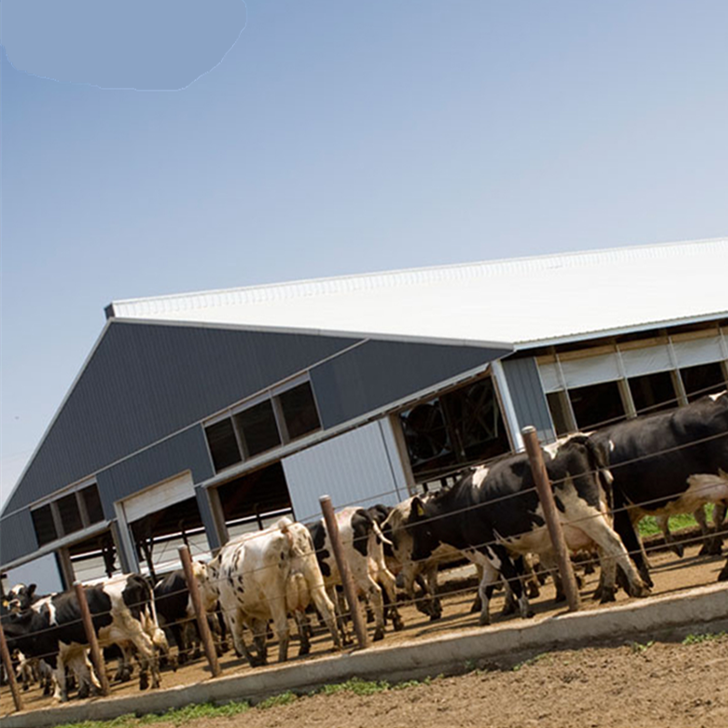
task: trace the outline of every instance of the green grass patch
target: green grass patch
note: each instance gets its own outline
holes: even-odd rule
[[[389,690],[391,686],[389,682],[385,681],[366,681],[356,677],[342,683],[325,685],[315,693],[326,695],[331,695],[343,692],[350,692],[357,695],[370,695]]]
[[[690,634],[685,637],[682,642],[683,645],[691,645],[711,641],[721,640],[725,638],[727,633],[725,632],[721,632],[717,633]]]
[[[698,525],[692,514],[680,514],[669,518],[669,527],[671,532],[686,528],[695,527]],[[638,528],[640,535],[644,537],[661,533],[654,516],[645,516],[640,522]],[[707,504],[706,509],[706,517],[709,521],[712,517],[713,504]]]
[[[141,728],[164,722],[169,722],[176,726],[181,726],[199,718],[210,719],[233,716],[250,710],[249,704],[245,702],[231,702],[220,705],[216,705],[212,703],[193,704],[177,709],[171,709],[161,714],[149,714],[139,717],[132,714],[123,715],[108,721],[86,721],[81,723],[65,724],[56,728]]]
[[[654,645],[654,641],[650,641],[646,643],[631,642],[631,646],[632,652],[636,654],[641,654],[645,652]]]
[[[258,703],[255,707],[262,710],[268,709],[289,704],[296,701],[299,697],[292,692],[287,690],[287,692],[272,696]]]
[[[528,666],[533,665],[542,660],[548,657],[549,653],[541,653],[531,658],[517,664],[513,666],[512,671],[518,671]]]

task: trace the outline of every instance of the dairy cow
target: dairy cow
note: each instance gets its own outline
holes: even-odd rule
[[[608,452],[609,467],[614,479],[613,486],[616,530],[637,564],[642,578],[651,585],[648,567],[635,526],[644,515],[667,516],[679,513],[692,513],[707,503],[725,505],[728,501],[728,392],[705,396],[686,406],[671,411],[634,419],[594,432],[590,438]]]
[[[237,654],[245,657],[253,667],[267,663],[266,639],[268,624],[271,619],[279,644],[278,661],[287,660],[290,636],[288,612],[299,613],[311,600],[322,616],[337,646],[341,645],[336,629],[334,608],[326,593],[309,532],[304,526],[284,517],[276,525],[261,531],[245,534],[227,543],[207,566],[205,573],[199,577],[201,590],[211,599],[218,599],[228,630],[231,634]],[[248,649],[243,632],[245,626],[254,633],[255,654]]]
[[[383,547],[387,542],[375,518],[366,509],[349,507],[335,513],[343,550],[355,587],[369,602],[373,610],[375,623],[374,642],[384,638],[384,601],[382,589],[386,590],[394,630],[402,630],[403,624],[396,607],[396,585],[394,576],[386,565]],[[329,596],[337,606],[336,587],[341,585],[341,578],[324,520],[306,525],[311,534],[317,558]],[[347,641],[343,620],[339,619],[339,625]]]
[[[69,666],[81,680],[80,689],[87,689],[90,683],[99,686],[89,669],[87,656],[88,646],[75,590],[43,597],[28,606],[27,603],[10,603],[15,609],[6,619],[3,625],[10,649],[17,648],[28,657],[40,657],[53,669],[55,681],[54,698],[67,701],[65,667]],[[85,587],[85,594],[100,647],[116,644],[126,651],[131,645],[135,650],[140,666],[140,688],[145,689],[149,684],[150,673],[153,688],[160,684],[156,647],[166,648],[166,640],[156,624],[150,588],[140,575],[130,574],[112,578],[102,585]]]
[[[415,497],[410,500],[401,515],[399,551],[400,557],[415,564],[427,561],[441,544],[452,545],[484,568],[479,588],[482,604],[480,624],[490,624],[489,603],[495,585],[501,577],[506,581],[517,602],[521,618],[532,615],[522,583],[523,571],[522,555],[535,552],[545,561],[553,560],[553,549],[526,454],[505,456],[486,467],[477,468],[448,489],[426,499]],[[603,453],[583,435],[576,435],[544,451],[544,461],[553,486],[554,494],[568,548],[572,550],[597,546],[611,589],[605,590],[604,601],[614,597],[614,577],[617,563],[627,575],[631,593],[638,596],[648,593],[609,521],[607,502],[610,479]]]
[[[193,659],[199,658],[201,638],[194,609],[183,569],[178,569],[166,575],[155,583],[153,593],[160,627],[171,634],[178,648],[178,660],[180,665],[186,663],[190,657],[190,651],[194,643]],[[207,611],[211,635],[217,637],[216,646],[219,655],[222,651],[222,635],[216,612],[217,600],[213,598],[202,605]],[[193,561],[192,566],[196,579],[200,579],[205,572],[207,567],[201,562]]]

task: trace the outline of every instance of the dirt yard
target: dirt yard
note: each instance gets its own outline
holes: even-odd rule
[[[253,728],[335,726],[342,728],[373,728],[384,725],[411,728],[429,728],[453,726],[568,728],[572,726],[588,727],[725,728],[728,724],[728,690],[725,683],[728,670],[728,635],[718,639],[690,645],[661,643],[549,653],[514,669],[478,671],[463,676],[435,679],[431,683],[366,695],[345,692],[301,697],[286,705],[252,710],[231,718],[200,719],[185,725],[198,728]],[[174,728],[171,722],[155,723],[156,728]]]
[[[655,644],[644,650],[626,645],[615,634],[615,646],[551,654],[514,672],[511,665],[477,674],[435,680],[430,684],[368,696],[345,694],[299,698],[293,705],[251,711],[235,719],[222,719],[210,724],[218,728],[233,726],[320,725],[373,726],[385,723],[395,726],[486,725],[583,725],[728,726],[728,638],[694,645]],[[407,627],[399,633],[388,632],[383,644],[389,646],[403,640],[424,639],[455,629],[479,629],[476,615],[469,612],[474,593],[466,578],[471,572],[467,568],[450,571],[449,587],[459,590],[444,599],[444,617],[433,623],[409,605],[401,611]],[[697,557],[697,547],[688,548],[685,558],[679,560],[671,553],[652,554],[655,595],[669,595],[687,588],[714,583],[726,557]],[[199,660],[174,672],[164,671],[162,686],[167,688],[211,679],[205,660]],[[560,612],[553,605],[553,588],[549,580],[533,604],[537,619]],[[230,651],[220,661],[225,675],[245,673],[251,669]],[[24,693],[25,709],[40,709],[53,705],[37,688]],[[591,599],[598,575],[587,576],[581,591],[585,611],[600,606]],[[315,638],[310,659],[331,655],[330,640],[323,634]],[[138,689],[135,683],[112,684],[112,696],[134,694]],[[491,604],[495,624],[500,623],[501,595]],[[291,656],[296,661],[297,643],[292,643]],[[8,706],[7,688],[3,688],[3,705]],[[621,591],[617,603],[630,600]],[[276,650],[271,645],[270,657],[275,660]]]

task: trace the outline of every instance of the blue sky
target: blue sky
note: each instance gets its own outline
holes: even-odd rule
[[[4,0],[2,78],[1,416],[2,500],[8,495],[104,326],[104,306],[115,299],[573,250],[678,241],[728,235],[728,4],[723,0],[637,0],[594,3],[559,0],[497,0],[326,2],[294,0],[126,3]]]

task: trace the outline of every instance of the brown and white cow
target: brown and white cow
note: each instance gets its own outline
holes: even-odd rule
[[[219,599],[220,606],[237,653],[247,659],[252,666],[264,665],[267,659],[266,635],[269,621],[273,621],[273,628],[279,643],[279,662],[287,659],[290,636],[287,613],[301,611],[310,599],[324,619],[337,647],[341,645],[336,628],[334,607],[326,593],[322,576],[314,552],[312,540],[306,527],[283,517],[276,525],[262,531],[245,534],[227,543],[207,566],[206,573],[199,576],[200,586],[210,599]],[[256,654],[251,653],[245,641],[243,631],[245,626],[253,632]]]

